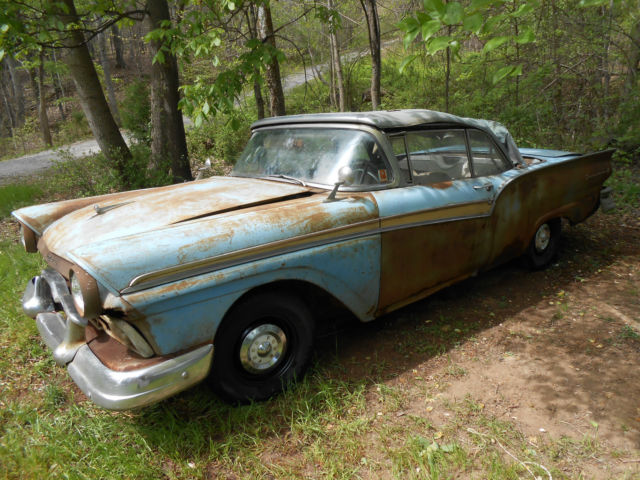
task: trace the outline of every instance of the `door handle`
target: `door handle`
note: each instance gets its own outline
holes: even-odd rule
[[[491,183],[486,183],[482,185],[475,185],[474,184],[473,189],[477,191],[482,190],[490,191],[493,190],[493,184]]]

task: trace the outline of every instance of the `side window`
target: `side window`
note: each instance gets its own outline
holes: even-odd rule
[[[389,137],[389,138],[393,151],[395,157],[401,173],[403,179],[406,183],[410,183],[412,181],[411,174],[409,167],[408,159],[405,146],[404,135],[400,135],[398,136]]]
[[[465,134],[463,130],[429,130],[418,132],[407,133],[407,146],[414,183],[425,185],[454,179],[467,178],[471,176],[466,146]]]
[[[485,132],[477,130],[468,130],[470,148],[475,176],[485,176],[498,174],[512,167]]]

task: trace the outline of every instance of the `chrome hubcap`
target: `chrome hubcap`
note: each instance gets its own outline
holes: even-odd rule
[[[545,223],[541,226],[540,226],[535,235],[534,244],[537,252],[543,252],[548,246],[550,242],[551,236],[551,229],[549,225]]]
[[[276,325],[270,324],[263,324],[249,331],[243,338],[240,348],[240,359],[242,367],[249,373],[265,373],[275,368],[282,360],[286,351],[287,343],[286,336],[283,330]]]

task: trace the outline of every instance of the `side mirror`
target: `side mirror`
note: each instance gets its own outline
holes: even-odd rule
[[[333,189],[325,200],[325,202],[331,202],[336,200],[335,197],[338,190],[341,185],[349,186],[353,184],[354,178],[354,174],[352,169],[348,166],[344,166],[339,169],[338,174],[338,181],[334,185]]]
[[[349,186],[353,184],[355,178],[353,170],[348,166],[344,166],[339,169],[338,174],[338,183],[341,185]]]

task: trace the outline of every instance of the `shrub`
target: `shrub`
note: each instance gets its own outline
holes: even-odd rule
[[[151,113],[149,89],[145,80],[136,80],[126,88],[124,101],[120,108],[120,112],[123,128],[128,130],[136,141],[149,145],[151,141],[150,124]]]

